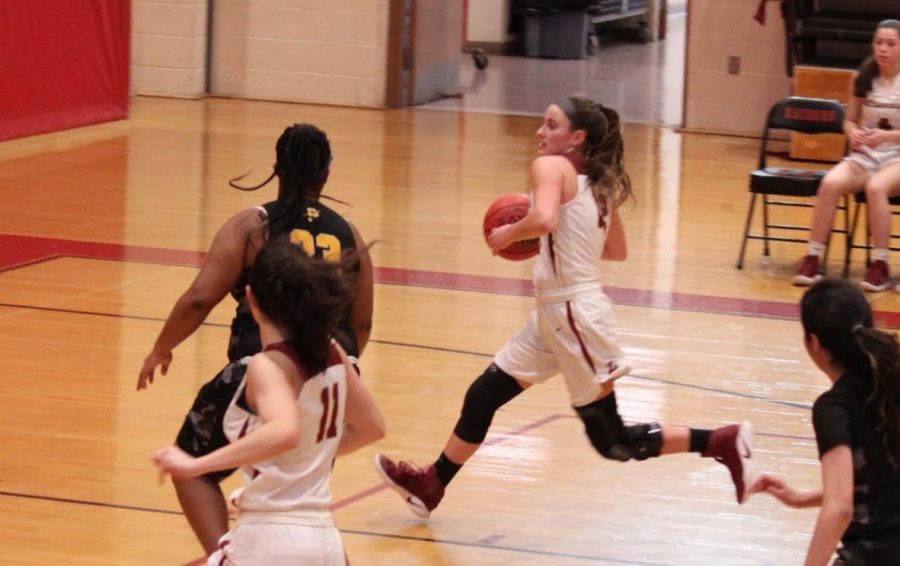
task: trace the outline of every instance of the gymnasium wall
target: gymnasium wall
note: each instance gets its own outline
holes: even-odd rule
[[[213,63],[213,93],[232,96],[381,108],[385,98],[388,14],[388,0],[216,0],[216,30]],[[765,26],[752,19],[760,2],[756,0],[689,0],[685,98],[685,126],[691,130],[757,135],[770,102],[790,93],[790,79],[786,76],[783,22],[778,2],[767,2]],[[133,0],[133,41],[132,93],[174,96],[202,96],[206,45],[206,12],[208,0]],[[509,0],[468,0],[469,39],[473,41],[499,41]],[[741,57],[741,72],[735,76],[727,74],[728,55]]]
[[[509,22],[510,0],[467,0],[466,41],[502,45],[506,42]]]
[[[767,1],[765,8],[765,26],[753,19],[760,0],[689,0],[685,88],[685,127],[692,130],[759,136],[767,113],[771,103],[791,93],[791,79],[786,75],[784,23],[780,11],[779,2]],[[728,56],[740,57],[740,70],[738,74],[728,74]]]
[[[28,0],[0,0],[0,136],[0,140],[125,118],[128,110],[129,36],[130,4],[121,0],[55,0],[51,2]]]
[[[205,92],[205,72],[207,47],[207,14],[208,0],[132,0],[133,17],[132,22],[132,71],[131,94],[154,95],[194,98],[203,96]]]
[[[370,107],[382,107],[385,100],[388,20],[388,0],[216,0],[213,4],[213,38],[211,65],[211,92],[219,95],[262,99]],[[202,96],[205,90],[206,38],[208,0],[134,0],[134,74],[132,93],[192,97]]]

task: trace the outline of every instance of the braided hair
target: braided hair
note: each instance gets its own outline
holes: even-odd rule
[[[262,188],[277,176],[279,180],[278,202],[281,206],[267,220],[270,232],[278,233],[286,227],[308,198],[318,198],[328,177],[333,158],[329,141],[325,133],[316,126],[303,123],[287,127],[276,142],[276,161],[269,177],[259,185],[245,186],[238,184],[247,174],[229,180],[229,185],[242,191],[252,191]],[[329,199],[346,204],[336,198]]]
[[[279,180],[278,200],[289,207],[300,206],[307,197],[318,197],[327,179],[333,158],[329,141],[325,133],[316,126],[303,123],[287,127],[276,142],[276,161],[271,175],[263,182],[254,186],[244,186],[237,183],[243,176],[236,177],[228,182],[231,186],[238,189],[248,191],[256,190],[264,186],[277,176]]]
[[[346,264],[356,260],[355,256],[339,262],[329,262],[308,255],[285,235],[273,239],[259,252],[249,274],[249,284],[259,307],[269,320],[283,332],[311,375],[321,372],[325,369],[329,354],[329,341],[337,332],[339,322],[345,315],[352,301],[354,288]]]
[[[571,96],[555,103],[569,118],[572,130],[583,130],[586,135],[582,150],[585,161],[585,169],[595,198],[600,205],[609,202],[614,206],[618,206],[629,198],[634,198],[630,178],[624,167],[624,144],[618,112],[612,109],[585,97]]]
[[[900,346],[895,335],[884,332],[873,327],[873,313],[870,305],[860,290],[844,279],[825,278],[813,285],[804,295],[801,301],[801,320],[806,338],[816,335],[819,342],[844,369],[871,381],[873,391],[868,399],[876,414],[876,431],[881,437],[887,450],[889,460],[895,468],[900,467],[900,389]]]

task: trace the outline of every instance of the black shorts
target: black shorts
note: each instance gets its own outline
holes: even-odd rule
[[[223,427],[224,414],[245,376],[250,358],[248,357],[229,364],[200,389],[190,410],[185,419],[176,439],[177,446],[189,454],[196,457],[205,455],[228,444]],[[218,483],[232,474],[236,468],[208,473],[205,477]]]
[[[253,327],[242,330],[232,329],[230,336],[227,354],[230,362],[236,362],[246,356],[251,356],[262,351],[262,346],[261,339],[258,327],[254,325]]]
[[[838,558],[833,561],[832,566],[885,566],[897,563],[897,558],[900,553],[900,544],[889,542],[854,541],[850,543],[844,543],[837,551]]]

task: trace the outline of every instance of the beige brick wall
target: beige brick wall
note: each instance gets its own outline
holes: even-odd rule
[[[791,93],[791,79],[786,76],[784,26],[778,2],[766,2],[766,25],[761,25],[752,18],[759,3],[755,0],[692,0],[688,3],[689,21],[687,49],[685,104],[685,127],[689,129],[738,134],[759,135],[769,108],[774,101]],[[735,75],[727,73],[728,56],[740,57],[740,73]]]
[[[388,18],[388,0],[217,0],[214,5],[211,87],[212,93],[237,97],[372,107],[383,107],[385,97]],[[187,97],[203,96],[205,88],[208,0],[133,0],[132,27],[132,93]]]
[[[132,0],[131,93],[185,97],[198,97],[203,95],[205,87],[207,0]]]
[[[220,0],[215,4],[212,76],[212,91],[217,94],[240,97],[371,107],[383,107],[385,98],[388,19],[388,0]]]

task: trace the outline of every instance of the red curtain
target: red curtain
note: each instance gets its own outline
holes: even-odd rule
[[[0,0],[0,140],[69,128],[127,117],[129,80],[130,0]]]

